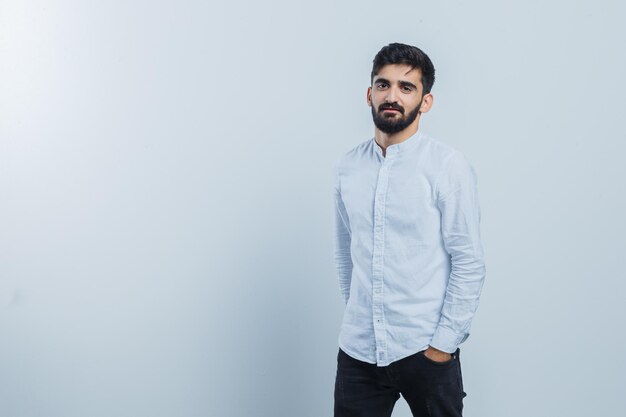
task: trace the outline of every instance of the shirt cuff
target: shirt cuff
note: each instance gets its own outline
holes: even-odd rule
[[[430,343],[430,346],[447,353],[454,353],[459,345],[467,339],[470,333],[457,333],[443,327],[438,327],[435,332]]]

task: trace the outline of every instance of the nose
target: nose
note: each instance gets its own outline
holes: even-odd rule
[[[387,90],[387,94],[385,98],[385,102],[388,103],[393,103],[397,101],[397,93],[398,95],[396,88],[392,86]]]

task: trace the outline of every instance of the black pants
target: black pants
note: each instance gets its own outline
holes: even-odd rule
[[[444,362],[436,362],[427,358],[422,351],[393,363],[385,367],[381,367],[354,359],[340,349],[337,358],[337,372],[335,384],[334,417],[389,417],[398,398],[402,395],[407,402],[414,417],[461,417],[464,397],[460,359],[460,351],[458,347],[451,360]]]

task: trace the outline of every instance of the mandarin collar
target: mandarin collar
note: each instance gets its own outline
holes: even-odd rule
[[[399,143],[390,145],[386,149],[386,155],[387,156],[383,157],[382,150],[374,138],[372,138],[372,142],[376,153],[382,158],[393,158],[396,156],[413,148],[420,142],[420,138],[423,136],[422,131],[418,129],[418,131],[408,138],[403,141]]]

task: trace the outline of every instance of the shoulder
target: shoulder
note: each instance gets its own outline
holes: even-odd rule
[[[477,178],[475,170],[466,157],[463,152],[451,146],[439,141],[433,141],[433,157],[437,157],[437,174],[435,182],[435,191],[438,196],[442,198],[460,190],[470,190],[476,187],[477,182]]]
[[[422,134],[422,145],[420,151],[426,160],[430,162],[430,165],[438,175],[461,173],[474,170],[468,160],[462,151],[440,140],[423,133]]]
[[[465,159],[465,158],[461,151],[446,143],[430,136],[426,134],[422,134],[423,145],[421,151],[425,154],[428,160],[432,161],[434,166],[444,170],[448,165],[456,160]]]
[[[373,139],[371,138],[361,142],[346,152],[341,155],[338,159],[336,159],[333,165],[334,172],[337,173],[343,169],[351,165],[356,163],[369,153],[373,144]]]

